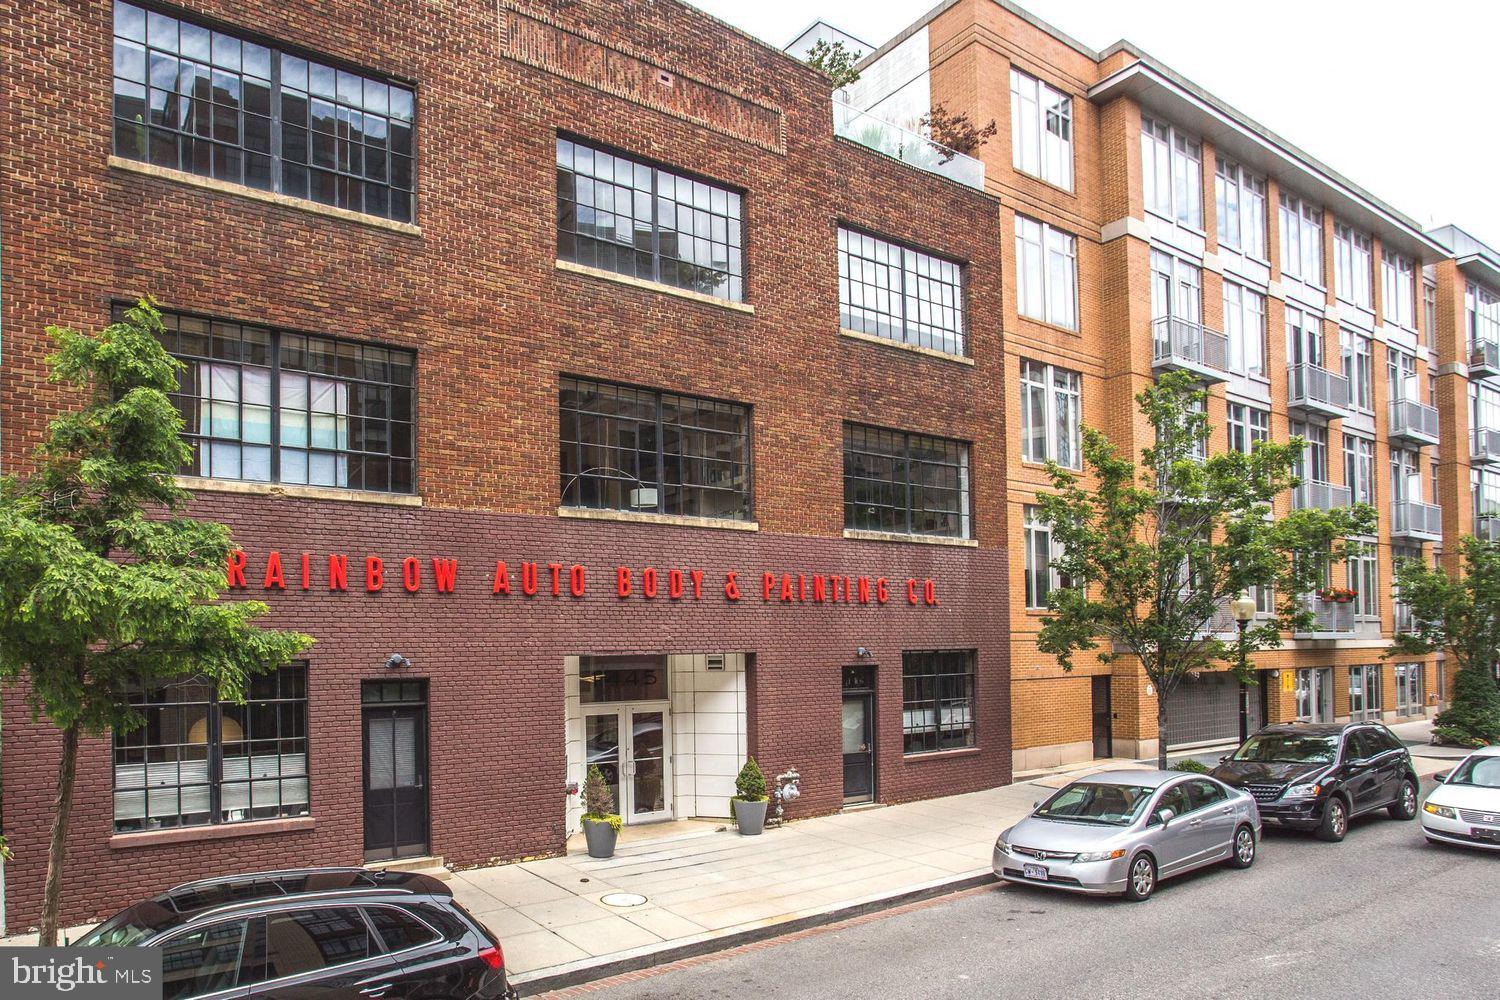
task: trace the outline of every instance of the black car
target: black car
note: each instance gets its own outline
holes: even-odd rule
[[[151,946],[163,948],[163,1000],[315,997],[328,1000],[510,1000],[517,995],[508,987],[500,943],[457,903],[444,882],[416,873],[371,871],[361,868],[321,868],[244,874],[187,883],[119,912],[75,944],[85,947]]]
[[[1322,840],[1342,841],[1352,817],[1385,808],[1393,819],[1410,820],[1417,814],[1419,784],[1406,746],[1385,726],[1368,723],[1321,724],[1297,723],[1268,726],[1260,730],[1210,772],[1213,777],[1253,794],[1265,824],[1315,831]]]

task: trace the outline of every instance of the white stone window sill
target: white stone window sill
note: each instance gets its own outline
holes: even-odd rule
[[[976,539],[876,531],[861,529],[844,529],[843,535],[846,539],[900,543],[905,543],[967,547],[979,547]]]
[[[919,355],[970,367],[975,366],[975,361],[969,357],[939,350],[920,346],[845,328],[840,328],[840,336],[850,339],[896,349]]]
[[[327,500],[396,506],[419,507],[423,505],[422,497],[415,495],[289,484],[255,482],[186,476],[175,476],[178,486],[194,491],[227,493],[295,499]]]
[[[557,516],[574,519],[638,523],[752,532],[760,530],[758,522],[733,519],[664,514],[647,512],[570,507],[557,508]]]
[[[747,314],[755,314],[755,309],[752,305],[719,297],[691,291],[663,283],[634,277],[561,259],[557,259],[555,263],[558,270],[586,276],[689,300]]]

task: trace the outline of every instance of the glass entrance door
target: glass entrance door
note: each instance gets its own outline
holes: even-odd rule
[[[1381,717],[1380,665],[1354,665],[1349,668],[1349,694],[1350,718],[1354,721],[1379,721]]]
[[[671,818],[670,756],[667,752],[670,736],[666,708],[654,706],[612,706],[585,710],[585,759],[588,766],[598,766],[614,796],[616,810],[626,824]]]
[[[1296,706],[1297,718],[1301,721],[1323,722],[1332,721],[1331,706],[1332,668],[1303,668],[1296,671]]]
[[[1422,689],[1422,664],[1418,663],[1396,664],[1395,671],[1397,702],[1396,711],[1399,716],[1409,716],[1420,715],[1424,713]]]

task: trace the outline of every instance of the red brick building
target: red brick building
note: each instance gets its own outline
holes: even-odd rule
[[[271,622],[315,635],[307,659],[257,683],[247,706],[223,705],[192,683],[139,694],[145,728],[87,742],[80,764],[63,917],[85,920],[173,882],[229,870],[432,855],[456,865],[558,852],[572,826],[586,757],[613,776],[626,821],[725,815],[734,774],[747,755],[804,777],[794,815],[987,787],[1010,780],[1010,706],[999,212],[991,195],[835,137],[827,82],[793,59],[679,3],[188,2],[177,6],[39,1],[2,5],[0,420],[5,471],[25,473],[48,420],[73,402],[44,378],[48,323],[96,330],[136,296],[153,295],[168,317],[168,347],[188,364],[179,401],[194,448],[192,514],[227,521],[245,557],[229,567],[232,595],[267,600]],[[4,691],[3,829],[17,858],[6,870],[7,925],[22,929],[38,916],[58,738],[15,685]]]

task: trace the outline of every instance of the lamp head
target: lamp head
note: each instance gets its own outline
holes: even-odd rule
[[[1256,601],[1246,592],[1242,592],[1240,596],[1231,603],[1231,608],[1234,619],[1240,623],[1247,623],[1253,619],[1256,612]]]

